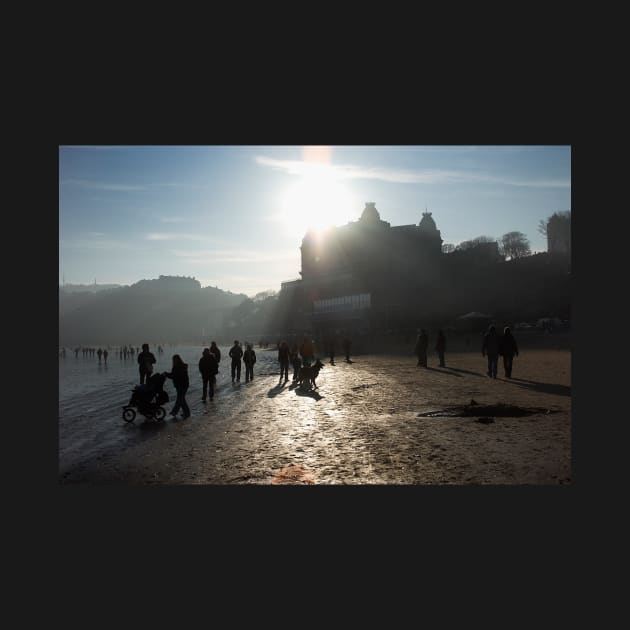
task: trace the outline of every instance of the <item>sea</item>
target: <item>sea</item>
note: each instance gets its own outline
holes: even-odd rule
[[[67,348],[65,358],[59,357],[59,410],[58,417],[59,439],[59,471],[61,475],[84,463],[92,462],[104,453],[123,449],[145,438],[147,433],[141,429],[148,424],[144,416],[138,414],[133,422],[127,423],[122,418],[123,407],[128,403],[135,385],[139,384],[137,355],[120,358],[115,347],[109,347],[107,362],[95,356],[83,357],[80,350],[76,358],[73,349]],[[154,346],[149,348],[156,358],[154,372],[171,371],[173,354],[179,354],[188,367],[190,385],[186,397],[193,416],[204,413],[205,409],[202,400],[202,379],[197,367],[204,347],[188,345],[165,345],[163,353],[159,354]],[[222,355],[217,377],[216,392],[223,401],[236,394],[231,382],[229,346],[219,346]],[[254,348],[257,358],[253,376],[280,375],[276,348]],[[162,406],[168,415],[174,404],[176,394],[171,380],[167,379],[164,386],[170,400]],[[243,363],[241,373],[241,383],[245,383],[245,368]]]

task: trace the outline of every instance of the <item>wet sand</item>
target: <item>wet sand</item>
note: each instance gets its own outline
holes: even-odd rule
[[[513,379],[504,379],[501,359],[497,380],[486,377],[486,360],[477,352],[446,353],[446,368],[439,368],[436,355],[429,355],[429,368],[416,367],[415,356],[360,355],[350,364],[339,358],[333,367],[326,361],[314,393],[291,388],[291,381],[278,385],[279,370],[274,374],[257,374],[252,382],[236,385],[222,385],[212,402],[204,403],[188,395],[192,416],[186,420],[168,418],[160,423],[144,422],[140,415],[132,425],[140,438],[122,450],[106,452],[59,475],[61,484],[430,484],[562,484],[571,482],[571,353],[563,350],[527,350],[514,360]],[[472,400],[480,406],[497,406],[495,415],[488,408],[480,415],[452,415],[451,407],[468,407]],[[500,415],[504,405],[517,407],[532,415]],[[128,426],[120,419],[121,431]]]

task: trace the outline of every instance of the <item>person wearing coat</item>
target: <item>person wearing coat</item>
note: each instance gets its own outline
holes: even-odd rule
[[[428,337],[425,330],[421,329],[420,333],[417,338],[416,345],[414,351],[418,358],[417,366],[427,367],[427,359]]]
[[[488,367],[487,374],[488,376],[496,379],[500,340],[498,335],[494,326],[490,326],[488,331],[484,336],[482,346],[482,357],[487,355]]]
[[[238,340],[234,340],[234,346],[229,350],[229,355],[232,360],[231,363],[231,373],[232,383],[234,383],[236,376],[236,381],[240,383],[241,365],[241,360],[243,355],[243,351],[240,345]]]
[[[506,378],[511,378],[513,362],[514,356],[518,356],[518,347],[516,341],[512,335],[509,327],[505,327],[503,336],[501,337],[500,344],[500,353],[503,357],[503,363]]]
[[[185,399],[185,394],[189,386],[188,365],[181,359],[180,355],[176,354],[172,357],[173,365],[171,372],[166,372],[165,375],[172,380],[177,394],[175,405],[170,413],[171,416],[175,417],[181,408],[183,411],[183,418],[188,418],[190,415],[190,410]]]
[[[246,344],[246,349],[243,355],[243,361],[245,365],[246,378],[246,382],[253,380],[253,367],[256,362],[256,356],[255,352],[250,344]]]
[[[202,391],[202,402],[205,402],[208,395],[212,402],[214,395],[214,388],[215,376],[218,371],[218,365],[215,355],[207,348],[205,348],[202,353],[198,366],[202,379],[203,390]]]

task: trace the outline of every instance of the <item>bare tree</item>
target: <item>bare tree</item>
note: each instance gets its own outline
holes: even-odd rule
[[[524,233],[515,231],[504,234],[501,238],[500,251],[503,256],[513,259],[522,258],[531,254],[530,242]]]
[[[445,254],[453,252],[456,249],[454,244],[449,243],[444,243],[442,246],[442,253],[446,253]]]

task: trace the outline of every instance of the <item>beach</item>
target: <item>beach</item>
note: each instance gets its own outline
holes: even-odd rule
[[[246,384],[244,367],[239,384],[230,384],[228,357],[221,360],[222,377],[213,402],[200,402],[201,381],[194,362],[189,366],[191,385],[187,398],[193,414],[186,419],[168,417],[163,422],[145,421],[140,414],[132,424],[123,422],[118,403],[107,407],[110,434],[124,433],[128,438],[83,458],[65,455],[82,449],[70,430],[64,432],[58,479],[61,484],[226,485],[232,484],[361,485],[476,485],[571,484],[571,352],[564,349],[525,349],[514,360],[513,379],[504,378],[501,358],[497,380],[486,376],[487,363],[479,351],[446,352],[446,367],[439,368],[436,354],[429,354],[428,368],[418,367],[413,353],[351,356],[352,364],[337,356],[333,366],[326,357],[317,381],[318,389],[310,391],[292,387],[290,370],[288,383],[280,383],[276,351],[255,348],[259,358],[252,382]],[[84,435],[91,430],[87,421],[81,430]],[[172,402],[164,406],[169,413]]]

